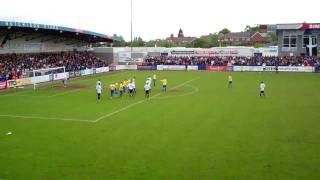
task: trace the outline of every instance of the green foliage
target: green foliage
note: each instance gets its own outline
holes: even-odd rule
[[[119,38],[119,41],[114,41],[112,44],[113,47],[124,47],[128,46],[128,43],[124,40],[123,36],[119,36],[116,34],[114,34],[113,37],[115,38]]]
[[[123,40],[121,41],[114,41],[113,43],[113,47],[124,47],[128,46],[128,43]]]
[[[255,26],[251,27],[250,25],[247,25],[245,29],[245,32],[248,32],[251,36],[257,32],[259,32],[259,26]]]
[[[193,47],[198,48],[202,48],[206,47],[206,46],[208,43],[209,42],[205,39],[199,38],[193,41]]]
[[[268,32],[267,38],[267,42],[271,43],[272,42],[277,42],[278,39],[277,38],[276,32],[270,32],[269,34]]]
[[[156,40],[149,40],[151,41],[147,41],[145,44],[146,47],[156,47],[154,46],[158,43],[157,42]]]
[[[227,34],[231,32],[229,29],[225,28],[221,30],[221,32],[220,30],[218,34]]]
[[[141,37],[135,37],[132,43],[132,47],[144,47],[145,45],[145,43]]]

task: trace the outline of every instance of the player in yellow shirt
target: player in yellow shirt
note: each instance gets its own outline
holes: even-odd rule
[[[118,89],[119,85],[120,84],[116,83],[114,85],[115,90],[115,94],[118,94]]]
[[[129,89],[129,85],[131,82],[130,78],[129,80],[126,81],[127,85],[127,89]],[[129,92],[128,91],[128,93],[129,93]]]
[[[167,91],[167,79],[165,78],[161,80],[163,87],[162,86],[162,91],[165,92]]]
[[[122,83],[123,85],[123,93],[125,93],[128,85],[127,83],[128,82],[124,80]]]
[[[120,81],[119,86],[119,96],[122,97],[123,95],[123,88],[124,86]]]
[[[154,87],[156,86],[156,78],[157,80],[156,74],[154,74],[152,79]]]
[[[110,84],[109,87],[111,95],[111,98],[113,98],[115,94],[115,85],[114,84]]]
[[[228,88],[232,88],[233,80],[233,79],[232,75],[229,75],[228,78]]]

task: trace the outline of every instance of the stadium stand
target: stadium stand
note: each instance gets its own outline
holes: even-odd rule
[[[89,31],[58,26],[18,22],[14,22],[0,21],[0,80],[9,80],[23,77],[22,76],[25,71],[31,71],[37,69],[51,68],[65,66],[67,72],[92,68],[102,67],[107,65],[106,60],[96,57],[90,50],[90,48],[102,43],[105,44],[111,43],[118,37],[113,37]]]
[[[79,52],[75,51],[73,52],[47,53],[33,54],[0,54],[0,80],[9,80],[23,77],[22,76],[25,71],[30,71],[38,69],[44,69],[49,68],[60,67],[65,66],[66,72],[75,71],[86,69],[97,68],[102,67],[108,65],[99,58],[95,56],[90,52]]]

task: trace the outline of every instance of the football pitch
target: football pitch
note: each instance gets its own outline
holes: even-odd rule
[[[320,179],[320,74],[298,73],[250,73],[196,72],[124,71],[70,80],[67,88],[63,88],[61,82],[50,83],[33,90],[32,88],[16,89],[0,93],[0,179],[135,179],[139,180],[150,179],[168,180],[237,179]],[[137,93],[135,97],[110,98],[107,84],[129,79],[136,76]],[[157,73],[157,86],[152,88],[150,100],[144,98],[143,87],[147,77]],[[101,101],[97,100],[95,86],[98,79],[102,80],[103,92]],[[162,93],[159,79],[168,78],[168,93]],[[266,82],[266,97],[259,97],[259,81]],[[229,73],[233,75],[233,88],[228,88],[227,82]]]

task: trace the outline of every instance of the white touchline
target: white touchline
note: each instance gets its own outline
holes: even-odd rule
[[[80,119],[64,118],[53,118],[49,117],[33,116],[28,116],[16,115],[12,115],[2,114],[4,115],[0,115],[0,117],[18,118],[31,119],[39,119],[54,120],[72,121],[83,122],[95,122],[91,120]]]
[[[95,123],[103,119],[111,116],[118,113],[128,109],[136,105],[140,104],[156,97],[162,94],[162,92],[158,93],[156,95],[152,96],[148,99],[144,99],[139,101],[135,103],[133,103],[129,105],[119,109],[115,111],[104,115],[98,118],[93,121]],[[194,78],[183,83],[173,87],[174,88],[169,88],[171,89],[175,89],[180,87],[184,85],[200,78],[201,77],[198,77]]]

